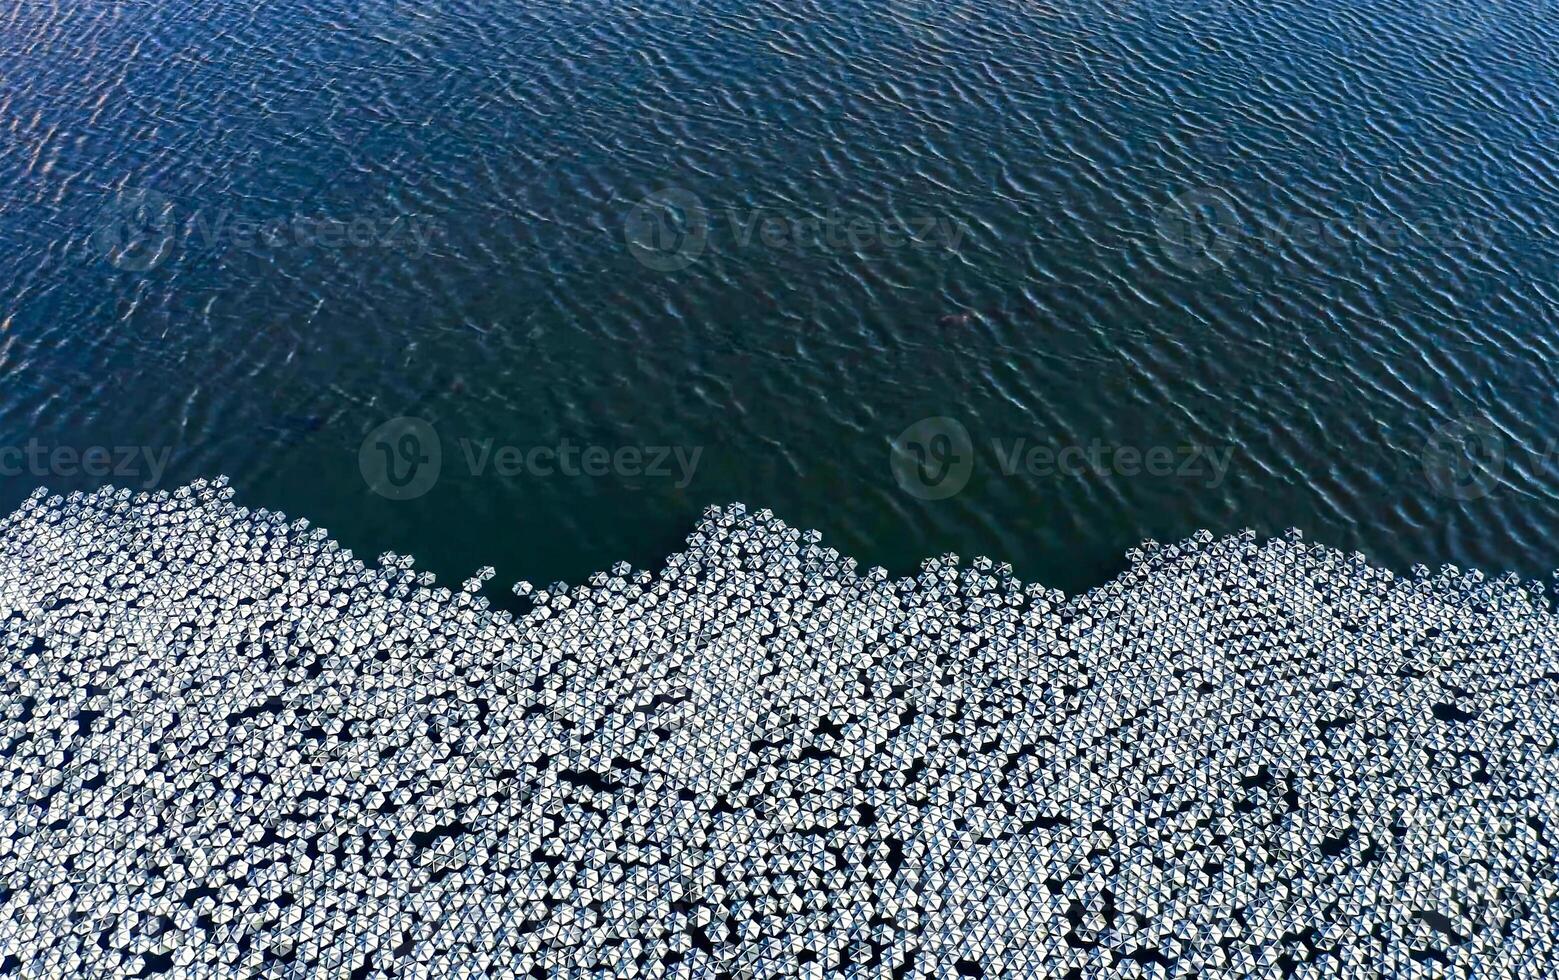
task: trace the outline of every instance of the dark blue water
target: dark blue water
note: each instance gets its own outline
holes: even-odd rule
[[[1103,582],[1142,538],[1287,527],[1400,567],[1449,561],[1543,576],[1559,564],[1554,355],[1559,247],[1559,47],[1549,0],[1396,2],[757,2],[214,2],[12,1],[0,17],[0,506],[43,484],[65,491],[111,482],[157,488],[225,472],[248,503],[308,517],[363,553],[407,552],[449,581],[491,563],[503,578],[575,579],[620,558],[648,564],[676,545],[705,505],[739,499],[825,533],[840,550],[902,571],[932,553],[988,554],[1069,591]]]

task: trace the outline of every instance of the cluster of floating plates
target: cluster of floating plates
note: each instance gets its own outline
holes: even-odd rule
[[[489,569],[452,592],[392,554],[369,567],[305,522],[238,506],[219,480],[166,494],[35,495],[0,527],[0,972],[27,976],[630,977],[1457,976],[1529,978],[1554,974],[1559,905],[1559,623],[1537,587],[1450,569],[1399,576],[1298,538],[1199,537],[1171,547],[1146,543],[1120,578],[1079,598],[1023,583],[1004,566],[943,556],[904,580],[866,570],[764,512],[714,508],[658,573],[618,566],[580,586],[516,587],[532,604],[522,617],[492,610],[479,593]]]

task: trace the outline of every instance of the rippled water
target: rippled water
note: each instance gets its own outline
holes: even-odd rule
[[[1291,526],[1394,565],[1451,561],[1544,575],[1558,564],[1554,400],[1558,89],[1552,0],[1292,3],[1132,0],[533,3],[508,0],[184,2],[14,0],[0,7],[0,339],[0,505],[38,486],[173,485],[226,472],[248,501],[307,516],[359,549],[407,551],[447,579],[493,563],[504,578],[572,579],[623,556],[650,564],[686,533],[705,504],[741,499],[825,532],[841,550],[903,570],[931,552],[988,553],[1049,584],[1075,590],[1104,580],[1142,538]]]

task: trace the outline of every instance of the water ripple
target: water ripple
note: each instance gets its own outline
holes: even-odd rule
[[[967,0],[496,3],[321,0],[21,3],[0,12],[0,427],[6,445],[171,447],[170,484],[227,471],[250,499],[316,516],[346,538],[415,553],[446,575],[493,563],[509,578],[567,578],[622,556],[652,559],[711,501],[748,498],[831,534],[848,551],[897,568],[938,550],[1010,557],[1027,576],[1074,590],[1107,578],[1141,537],[1293,526],[1391,564],[1448,560],[1538,574],[1555,566],[1554,426],[1556,53],[1551,1]],[[461,455],[474,439],[522,448],[576,444],[700,448],[696,478],[472,473]],[[427,418],[444,442],[445,472],[423,500],[395,502],[370,494],[355,462],[363,435],[391,416]],[[959,419],[974,461],[966,487],[942,500],[920,499],[894,479],[894,439],[920,419]],[[1464,430],[1494,434],[1499,478],[1472,497],[1424,465]],[[1126,474],[1117,457],[1156,450],[1230,453],[1224,473]],[[1075,473],[1003,468],[1004,447],[1098,448],[1111,462]],[[8,500],[44,482],[65,488],[94,481],[53,469],[0,476]]]

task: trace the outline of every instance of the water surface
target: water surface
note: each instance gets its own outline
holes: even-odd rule
[[[921,2],[428,2],[13,0],[0,14],[0,414],[3,507],[38,486],[172,485],[225,472],[248,503],[308,517],[362,552],[408,552],[450,581],[491,563],[502,579],[575,580],[622,557],[647,565],[677,545],[707,504],[741,499],[823,532],[840,550],[900,571],[943,551],[1010,559],[1026,577],[1074,591],[1104,581],[1142,538],[1287,527],[1398,567],[1447,561],[1547,575],[1559,524],[1553,453],[1558,84],[1551,4],[1544,2]],[[387,471],[414,480],[394,418],[424,419],[443,454],[436,480],[414,497],[373,482]],[[120,476],[78,472],[91,447],[137,451]],[[566,475],[533,450],[601,451]]]

